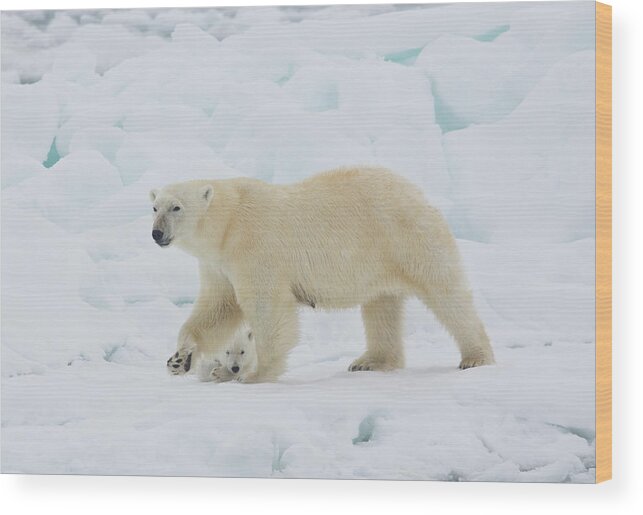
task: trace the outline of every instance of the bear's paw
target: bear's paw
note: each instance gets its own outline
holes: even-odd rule
[[[463,370],[476,367],[488,365],[493,365],[495,362],[493,356],[481,355],[475,355],[477,356],[463,357],[459,365],[459,369]]]
[[[233,376],[223,364],[218,360],[216,360],[214,366],[211,371],[210,374],[212,381],[217,382],[226,382],[232,380]]]
[[[350,372],[361,371],[391,371],[401,367],[397,364],[381,359],[374,358],[367,355],[363,355],[352,362],[348,369]]]
[[[192,353],[188,353],[180,351],[178,351],[168,359],[166,364],[168,372],[172,375],[182,375],[186,373],[190,370],[192,361]]]

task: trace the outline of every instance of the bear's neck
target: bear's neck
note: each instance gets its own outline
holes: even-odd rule
[[[206,211],[197,223],[193,238],[181,242],[180,247],[187,253],[192,255],[202,262],[210,264],[222,262],[226,237],[233,213],[238,202],[238,193],[226,184],[217,183],[215,187],[214,199]]]

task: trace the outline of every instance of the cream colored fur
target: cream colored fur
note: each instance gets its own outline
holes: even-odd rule
[[[403,301],[408,296],[418,296],[453,336],[462,354],[461,369],[495,362],[486,332],[475,311],[454,238],[439,211],[427,204],[421,192],[406,180],[386,170],[371,168],[348,168],[322,173],[294,185],[274,185],[251,179],[193,181],[171,185],[151,194],[156,210],[154,228],[163,232],[163,243],[175,245],[199,259],[201,290],[191,315],[180,331],[177,350],[183,354],[211,355],[219,352],[244,320],[251,326],[257,346],[258,366],[256,372],[240,379],[247,382],[275,381],[284,371],[288,352],[298,341],[298,305],[309,305],[326,310],[361,306],[367,341],[367,351],[351,365],[350,370],[389,370],[405,366],[402,339]]]

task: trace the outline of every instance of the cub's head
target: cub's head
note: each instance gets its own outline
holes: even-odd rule
[[[166,247],[173,243],[180,243],[190,239],[195,233],[199,219],[207,210],[212,200],[214,193],[213,185],[202,181],[195,181],[167,186],[159,190],[151,190],[150,195],[154,218],[152,232],[152,238],[160,247]]]
[[[231,343],[226,348],[223,358],[223,364],[231,374],[238,375],[244,375],[254,373],[256,368],[257,361],[255,344],[252,332],[246,328],[237,332]]]

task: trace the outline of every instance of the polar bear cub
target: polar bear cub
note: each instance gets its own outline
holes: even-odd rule
[[[235,380],[243,382],[245,378],[256,373],[258,362],[255,342],[251,330],[244,324],[234,335],[221,352],[213,359],[204,359],[200,369],[199,374],[202,380],[220,382]]]

